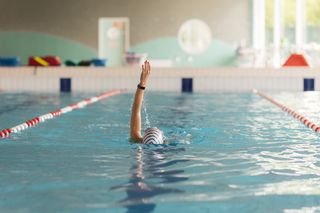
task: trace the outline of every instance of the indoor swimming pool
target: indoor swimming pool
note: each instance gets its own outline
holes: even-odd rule
[[[129,144],[129,127],[130,111],[133,98],[133,93],[121,94],[40,124],[35,127],[13,134],[8,138],[0,140],[0,212],[108,212],[112,213],[165,212],[185,213],[204,212],[278,212],[319,211],[320,179],[320,152],[319,135],[271,103],[253,93],[193,93],[188,94],[147,92],[142,114],[143,127],[156,126],[163,130],[170,144],[164,146]],[[0,93],[0,129],[11,127],[37,116],[47,113],[96,94],[73,93],[69,94],[37,93]],[[320,124],[319,112],[320,92],[297,93],[296,92],[266,93],[287,106],[291,107],[317,124]]]

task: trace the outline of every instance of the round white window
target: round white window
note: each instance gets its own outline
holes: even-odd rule
[[[189,20],[182,24],[179,30],[178,35],[178,40],[179,44],[183,50],[189,54],[200,54],[206,51],[209,47],[211,43],[212,39],[211,35],[211,31],[209,27],[206,23],[201,20],[197,19],[191,19],[193,20]]]

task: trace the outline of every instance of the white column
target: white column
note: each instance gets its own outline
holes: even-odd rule
[[[253,47],[256,51],[255,58],[253,64],[254,67],[264,67],[265,65],[265,31],[266,33],[265,24],[266,20],[265,19],[265,0],[253,0]]]
[[[305,0],[296,0],[296,51],[299,53],[301,53],[304,45],[305,43],[306,20],[305,13],[305,4],[306,4]]]
[[[265,0],[254,0],[253,3],[253,46],[255,49],[264,50],[265,48]]]
[[[274,27],[273,38],[273,44],[274,48],[273,55],[273,66],[277,68],[279,68],[281,64],[280,57],[281,49],[280,51],[281,45],[281,40],[283,32],[283,1],[281,0],[274,0],[274,9],[273,7],[274,14],[274,18],[273,23]]]

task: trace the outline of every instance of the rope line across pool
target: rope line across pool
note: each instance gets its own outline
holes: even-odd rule
[[[17,133],[24,130],[29,129],[27,128],[35,126],[38,124],[50,119],[52,119],[61,115],[86,106],[95,103],[104,99],[109,98],[113,96],[118,95],[124,92],[126,90],[115,90],[107,92],[100,94],[102,95],[92,97],[70,105],[60,109],[54,111],[34,118],[16,126],[11,128],[5,129],[0,131],[0,138],[5,138],[9,137],[12,133]]]
[[[280,108],[285,112],[286,112],[292,116],[297,119],[309,128],[318,133],[320,132],[320,126],[311,121],[307,118],[295,111],[280,103],[268,96],[256,90],[253,90],[254,93],[267,100]]]

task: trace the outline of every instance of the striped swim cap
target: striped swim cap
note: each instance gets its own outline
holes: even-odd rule
[[[163,133],[162,131],[155,127],[151,127],[153,128],[147,128],[145,131],[145,133],[142,140],[142,143],[147,144],[164,144],[164,140]]]

